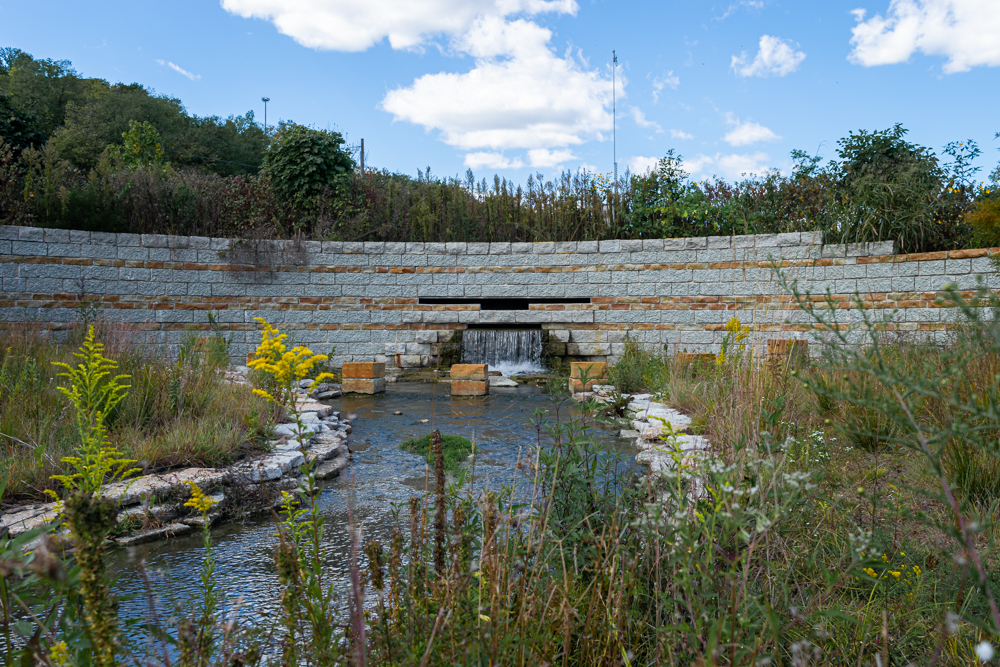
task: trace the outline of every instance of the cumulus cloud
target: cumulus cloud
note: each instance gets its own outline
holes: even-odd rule
[[[479,18],[550,13],[576,14],[577,0],[368,0],[361,2],[354,0],[221,0],[222,7],[229,12],[245,18],[254,18],[270,21],[283,34],[310,48],[343,51],[363,51],[387,38],[393,49],[417,48],[438,35],[463,35]]]
[[[701,154],[693,158],[686,158],[682,160],[682,167],[693,177],[718,175],[730,180],[735,180],[747,176],[761,175],[770,169],[766,164],[770,157],[765,152],[758,152],[743,154],[727,154],[717,153],[711,156]]]
[[[631,173],[639,175],[648,173],[656,169],[660,158],[643,156],[632,156],[626,162]]]
[[[179,73],[193,81],[201,78],[201,75],[190,72],[180,67],[172,62],[166,61],[162,59],[157,59],[156,62],[161,65],[169,68]]]
[[[735,147],[749,145],[763,141],[773,141],[778,140],[781,138],[770,129],[752,120],[742,121],[736,118],[731,114],[727,114],[727,123],[733,128],[723,136],[723,140]]]
[[[760,77],[775,76],[784,76],[796,71],[806,56],[805,52],[795,50],[795,45],[790,41],[764,34],[760,39],[758,53],[751,61],[745,51],[738,56],[732,56],[731,67],[739,76],[745,77],[756,76]]]
[[[530,153],[539,149],[562,149],[594,138],[599,139],[612,127],[612,118],[607,108],[611,101],[611,81],[569,56],[559,58],[550,47],[551,32],[527,20],[508,21],[497,18],[484,18],[456,43],[475,58],[475,65],[469,72],[428,74],[416,79],[412,85],[391,90],[382,101],[382,107],[398,120],[408,121],[439,132],[446,143],[468,151],[483,150],[527,149],[532,164],[566,159],[569,151],[549,153]]]
[[[850,61],[867,67],[905,62],[916,52],[948,58],[942,69],[947,74],[967,71],[976,66],[1000,66],[1000,17],[995,0],[892,0],[885,15],[876,14],[867,20],[865,9],[853,10],[857,22],[852,32]]]
[[[512,159],[505,157],[502,153],[494,152],[474,152],[466,154],[464,162],[465,165],[475,171],[481,168],[498,169],[518,169],[524,166],[523,162],[518,158]]]
[[[527,165],[548,168],[576,158],[568,148],[593,139],[602,140],[611,128],[611,75],[591,68],[580,55],[556,54],[551,45],[552,33],[529,19],[544,13],[576,15],[578,0],[371,0],[361,3],[350,0],[220,0],[224,9],[236,15],[270,21],[278,30],[310,48],[360,52],[386,39],[393,49],[417,49],[436,43],[447,54],[472,56],[474,65],[468,71],[429,73],[387,93],[380,106],[397,120],[413,123],[438,133],[444,142],[466,152],[466,164],[471,167],[516,168]],[[619,97],[624,97],[625,79],[620,82]],[[520,157],[511,151],[525,151]]]
[[[676,89],[680,84],[679,76],[674,75],[673,71],[671,70],[661,77],[659,76],[654,78],[652,83],[654,104],[657,103],[660,96],[664,88],[669,86],[672,89]]]
[[[644,128],[653,128],[658,133],[662,133],[663,129],[656,121],[652,121],[646,118],[644,113],[640,108],[632,106],[629,111],[637,125]]]
[[[694,139],[694,135],[680,130],[675,129],[671,129],[670,132],[671,138],[683,140],[689,140]]]

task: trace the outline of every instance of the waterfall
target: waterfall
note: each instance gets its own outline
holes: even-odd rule
[[[490,370],[499,370],[506,376],[518,374],[529,374],[543,372],[542,359],[541,330],[470,329],[463,332],[462,347],[463,363],[487,363]]]

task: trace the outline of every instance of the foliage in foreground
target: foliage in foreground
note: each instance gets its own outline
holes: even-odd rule
[[[693,455],[669,429],[659,446],[671,463],[658,483],[639,478],[630,463],[603,450],[594,427],[600,405],[588,404],[569,422],[535,417],[540,446],[519,469],[520,484],[503,492],[478,494],[446,483],[440,433],[430,434],[436,490],[411,501],[387,543],[362,542],[355,527],[345,596],[322,563],[325,523],[315,501],[318,490],[307,468],[298,493],[284,495],[275,556],[282,622],[267,634],[203,610],[214,609],[210,542],[203,571],[203,602],[172,627],[146,627],[152,642],[117,640],[116,657],[158,665],[174,649],[179,664],[449,665],[454,664],[680,665],[973,664],[996,644],[998,628],[992,590],[997,586],[992,538],[998,499],[973,490],[947,458],[955,446],[991,458],[999,424],[1000,373],[962,374],[972,359],[995,370],[1000,348],[1000,300],[981,293],[989,318],[952,293],[965,320],[964,332],[934,355],[926,347],[915,356],[884,340],[884,323],[868,322],[843,336],[869,336],[824,346],[822,362],[812,369],[794,369],[739,353],[695,372],[673,367],[667,390],[712,400],[720,420],[701,422],[713,441],[713,451]],[[18,656],[52,662],[61,637],[78,637],[80,601],[64,589],[66,566],[40,550],[26,560],[4,551],[0,596],[7,608],[42,588],[32,608],[37,619],[57,619],[35,636],[33,624],[13,625]],[[833,423],[848,405],[884,414],[898,427],[870,451],[846,444],[852,434],[871,436],[857,423]],[[801,303],[826,331],[831,311],[817,309],[810,298]],[[77,663],[90,657],[87,644],[65,644]],[[556,396],[552,414],[569,409]],[[869,388],[857,389],[861,377],[872,378]],[[56,606],[68,614],[47,615]]]

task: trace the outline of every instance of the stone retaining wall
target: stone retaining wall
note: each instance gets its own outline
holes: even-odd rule
[[[820,233],[593,242],[525,243],[240,242],[227,239],[101,233],[0,226],[0,320],[56,332],[80,320],[82,309],[95,309],[103,318],[145,330],[153,344],[176,345],[186,331],[208,331],[210,311],[232,341],[233,358],[243,358],[258,340],[254,317],[265,317],[320,353],[335,345],[335,366],[347,361],[384,361],[389,369],[432,365],[455,353],[456,334],[469,327],[541,327],[551,355],[576,359],[613,360],[622,351],[627,336],[652,346],[691,351],[717,350],[726,321],[735,316],[761,333],[757,340],[803,336],[800,318],[775,279],[774,262],[814,295],[829,290],[844,304],[844,317],[856,315],[848,301],[855,292],[862,294],[869,309],[896,310],[897,328],[939,337],[948,330],[950,313],[933,302],[947,283],[974,290],[978,275],[990,279],[990,249],[895,256],[892,241],[855,246],[821,245]],[[492,310],[497,304],[468,302],[485,299],[521,299],[522,303]]]

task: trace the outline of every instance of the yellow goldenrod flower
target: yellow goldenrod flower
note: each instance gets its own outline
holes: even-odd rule
[[[68,647],[65,641],[61,641],[54,644],[49,651],[49,661],[58,667],[64,667],[71,664],[71,659],[69,654]]]
[[[191,498],[183,504],[186,507],[190,507],[198,511],[205,515],[217,501],[204,495],[201,489],[192,481],[185,481],[191,487]]]

